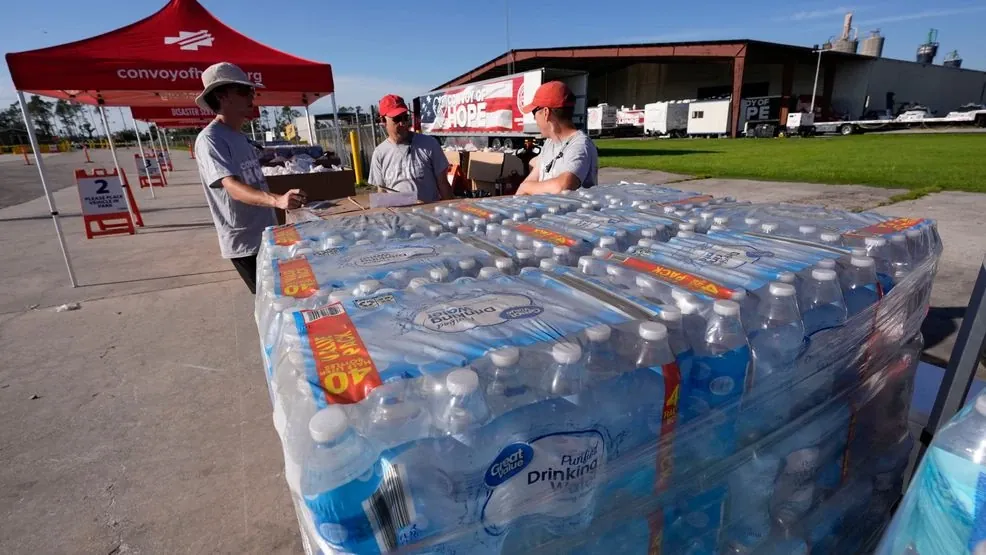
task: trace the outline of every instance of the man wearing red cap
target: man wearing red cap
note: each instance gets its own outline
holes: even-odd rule
[[[531,103],[522,108],[523,113],[532,113],[542,135],[546,138],[538,157],[532,160],[531,172],[515,193],[521,195],[555,193],[570,189],[595,186],[598,178],[598,156],[596,147],[584,132],[575,127],[573,121],[575,97],[563,82],[552,81],[543,84],[538,88]]]
[[[370,167],[369,183],[402,192],[415,192],[420,201],[431,202],[452,197],[452,191],[446,175],[449,163],[436,138],[410,132],[410,115],[404,100],[396,95],[387,95],[379,102],[379,111],[386,124],[387,138],[374,149]]]

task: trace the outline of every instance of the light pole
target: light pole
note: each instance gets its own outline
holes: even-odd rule
[[[810,113],[814,114],[815,101],[816,97],[817,86],[819,77],[822,54],[825,50],[822,48],[817,48],[811,52],[818,54],[817,59],[816,68],[811,99]]]

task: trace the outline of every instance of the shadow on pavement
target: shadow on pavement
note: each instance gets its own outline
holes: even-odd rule
[[[78,287],[86,287],[138,283],[142,282],[185,277],[225,274],[230,273],[234,273],[235,269],[231,267],[229,270],[221,270],[181,274],[164,276],[159,276],[126,280],[99,282],[101,283],[80,283]]]
[[[214,224],[210,222],[205,222],[201,223],[177,224],[152,225],[148,225],[143,228],[141,228],[140,233],[161,233],[175,231],[180,231],[188,229],[203,228],[210,228],[214,227]]]

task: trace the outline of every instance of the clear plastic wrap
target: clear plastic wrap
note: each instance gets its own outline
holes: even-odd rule
[[[381,242],[292,257],[261,256],[277,279],[261,280],[258,314],[278,432],[285,447],[286,475],[311,552],[406,553],[856,553],[872,548],[898,496],[912,443],[906,425],[913,375],[921,348],[920,331],[941,246],[931,221],[916,224],[925,253],[892,277],[892,289],[879,288],[850,315],[843,292],[870,285],[855,278],[851,247],[714,232],[706,236],[668,227],[661,261],[644,247],[598,249],[572,221],[550,221],[558,212],[542,212],[519,223],[585,241],[587,252],[572,264],[548,264],[543,271],[523,263],[514,225],[499,225],[497,241],[478,231],[409,239],[381,236]],[[385,281],[388,273],[419,270],[426,263],[449,268],[463,258],[495,260],[489,271],[447,279],[418,278],[383,289],[359,288],[364,280]],[[266,242],[264,248],[295,249],[304,240],[401,225],[387,217],[379,222],[330,220],[296,225],[297,241]],[[593,227],[597,238],[654,227],[650,209],[620,208],[622,222]],[[286,288],[283,267],[305,263],[316,287]],[[688,253],[742,243],[743,265],[731,257]],[[461,211],[399,216],[437,218],[443,227],[469,213]],[[395,252],[432,248],[419,259]],[[354,264],[370,256],[380,267]],[[830,320],[816,324],[814,309]]]

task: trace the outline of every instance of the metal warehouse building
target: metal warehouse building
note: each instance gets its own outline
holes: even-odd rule
[[[570,47],[512,50],[437,87],[451,87],[542,67],[585,71],[589,72],[588,107],[607,102],[612,105],[638,106],[663,100],[700,99],[729,96],[742,98],[781,96],[781,121],[785,121],[789,109],[808,109],[819,55],[811,48],[745,39],[717,41]],[[881,111],[919,102],[941,116],[965,103],[983,102],[986,91],[986,72],[826,50],[822,52],[816,101],[824,116],[858,118],[868,110]],[[741,103],[733,102],[731,117],[731,135],[736,136],[740,115]]]

